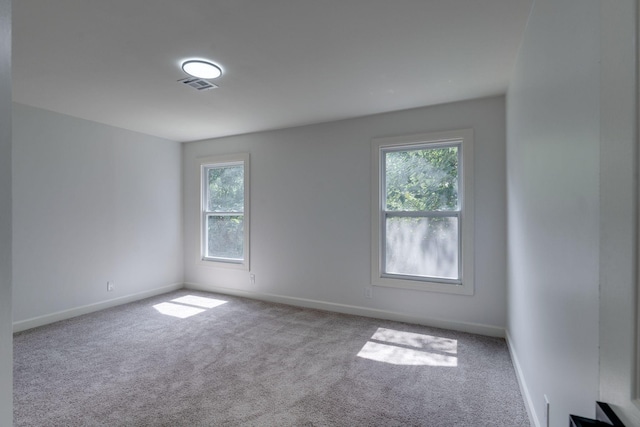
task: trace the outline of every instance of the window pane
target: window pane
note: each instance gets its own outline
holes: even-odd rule
[[[207,215],[207,251],[206,256],[216,258],[226,258],[242,260],[244,253],[243,249],[244,241],[244,219],[242,215],[236,216],[223,216]]]
[[[458,188],[458,146],[449,146],[448,147],[428,148],[384,153],[385,157],[386,191],[386,211],[442,211],[459,209]]]
[[[458,231],[458,217],[421,218],[391,217],[386,219],[386,256],[385,273],[451,279],[458,279],[459,248]]]
[[[244,169],[243,165],[228,166],[211,168],[207,168],[207,181],[208,185],[207,194],[207,208],[209,212],[243,212],[244,208]]]

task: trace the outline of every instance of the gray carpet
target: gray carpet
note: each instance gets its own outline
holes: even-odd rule
[[[291,307],[223,295],[183,290],[18,333],[14,337],[14,415],[16,426],[488,426],[530,426],[504,340],[407,324]]]

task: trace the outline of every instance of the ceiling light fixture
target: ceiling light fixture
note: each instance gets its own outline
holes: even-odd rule
[[[220,67],[210,62],[202,60],[188,60],[182,63],[182,68],[184,72],[194,77],[205,79],[214,79],[222,75],[222,71]]]

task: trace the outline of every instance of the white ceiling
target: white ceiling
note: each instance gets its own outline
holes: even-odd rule
[[[506,91],[532,0],[18,0],[13,3],[13,99],[17,102],[177,141],[188,141],[307,124],[500,94]],[[214,81],[220,88],[200,92],[176,82],[186,76],[180,68],[180,61],[192,57],[209,58],[223,67],[224,75]]]

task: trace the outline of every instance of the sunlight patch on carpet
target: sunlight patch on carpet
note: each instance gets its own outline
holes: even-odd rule
[[[379,328],[362,348],[357,356],[366,359],[397,365],[452,367],[457,367],[457,356],[451,356],[457,354],[457,340],[384,328]]]
[[[209,309],[225,304],[227,301],[211,298],[202,297],[193,295],[187,295],[185,296],[173,299],[169,302],[160,303],[153,306],[159,313],[166,315],[183,319],[199,314]]]
[[[183,319],[190,317],[205,311],[205,309],[166,302],[152,306],[162,314]]]
[[[226,303],[227,301],[216,299],[197,296],[192,295],[189,295],[171,300],[172,302],[190,305],[199,307],[204,308],[213,308]]]

